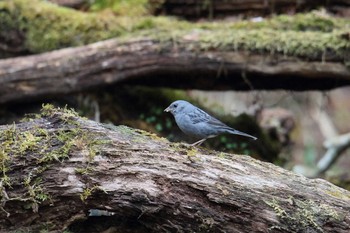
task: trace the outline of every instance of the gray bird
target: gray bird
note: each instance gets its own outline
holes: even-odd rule
[[[194,137],[200,139],[200,140],[190,145],[199,145],[205,141],[206,139],[215,137],[220,134],[227,133],[239,135],[249,137],[256,140],[257,138],[248,134],[241,132],[230,127],[223,123],[217,119],[209,115],[209,114],[188,102],[183,100],[178,100],[170,104],[170,106],[163,111],[172,113],[179,128],[186,134]]]

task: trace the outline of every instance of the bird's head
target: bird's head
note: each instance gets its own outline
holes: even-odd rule
[[[174,115],[179,112],[182,111],[183,111],[183,109],[187,106],[192,105],[186,101],[182,100],[177,100],[172,103],[163,111],[168,112],[169,112],[173,114]]]

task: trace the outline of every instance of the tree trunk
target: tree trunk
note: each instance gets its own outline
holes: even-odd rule
[[[350,232],[350,193],[321,179],[312,180],[267,163],[255,160],[247,156],[221,153],[193,147],[186,144],[173,144],[164,139],[140,130],[136,130],[123,126],[108,126],[77,117],[73,111],[53,109],[49,106],[45,106],[41,115],[20,124],[0,126],[1,192],[0,230],[5,231],[25,229],[31,231],[45,230],[49,231],[69,229],[75,232],[97,232],[95,229],[131,232]],[[102,214],[106,216],[97,217],[87,216],[90,209],[90,215]]]
[[[65,49],[31,56],[0,60],[0,103],[31,100],[51,96],[55,96],[84,90],[91,88],[114,83],[123,83],[191,89],[225,90],[223,89],[242,90],[274,89],[303,90],[313,89],[326,90],[350,84],[350,71],[345,65],[335,62],[308,62],[286,57],[280,58],[255,55],[240,51],[205,51],[193,53],[180,46],[153,40],[135,40],[128,42],[120,42],[117,38],[81,47]],[[187,42],[186,46],[195,48],[196,42]]]

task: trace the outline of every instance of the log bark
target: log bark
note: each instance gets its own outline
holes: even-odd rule
[[[322,12],[316,12],[292,15],[285,15],[268,18],[262,18],[260,23],[249,20],[230,22],[210,23],[206,22],[196,23],[190,23],[163,17],[136,17],[132,15],[128,17],[118,17],[108,14],[85,13],[51,4],[46,1],[33,0],[31,4],[27,4],[27,0],[5,0],[0,3],[0,57],[5,57],[44,52],[62,48],[78,46],[116,37],[140,38],[147,34],[150,39],[161,40],[170,40],[175,44],[181,44],[181,38],[185,37],[194,39],[198,37],[201,49],[243,50],[268,55],[277,54],[301,58],[308,60],[326,61],[335,60],[344,64],[349,62],[349,29],[347,20],[339,17],[335,17]],[[269,3],[272,1],[260,1]]]
[[[341,232],[345,233],[350,231],[350,193],[321,179],[309,179],[265,162],[258,161],[247,156],[221,153],[193,147],[186,144],[174,144],[149,133],[122,126],[112,126],[100,124],[79,117],[69,110],[59,110],[46,105],[41,115],[20,124],[0,126],[1,154],[1,194],[0,229],[6,231],[23,229],[38,231],[43,227],[47,230],[61,232],[64,228],[79,232],[96,232],[97,224],[103,231],[107,228],[127,232],[300,232]],[[98,217],[88,217],[89,210],[91,215],[102,213],[108,216]]]
[[[346,8],[350,8],[350,1],[348,0],[331,1],[323,0],[304,0],[300,1],[280,0],[267,1],[259,0],[239,1],[241,0],[218,0],[214,1],[198,0],[194,0],[190,1],[186,0],[167,0],[158,8],[158,13],[173,15],[184,17],[191,19],[204,18],[202,17],[217,18],[228,17],[241,14],[249,16],[259,16],[280,13],[287,13],[305,11],[318,8],[323,7],[333,10],[339,9],[341,7]]]
[[[70,93],[115,83],[124,83],[189,89],[220,90],[249,90],[270,89],[307,90],[311,89],[326,90],[350,84],[350,70],[343,64],[336,62],[303,61],[299,59],[285,56],[281,57],[251,54],[243,51],[194,51],[189,51],[185,48],[198,46],[197,42],[185,41],[181,43],[187,47],[148,39],[133,40],[128,42],[121,42],[118,38],[80,47],[64,49],[37,55],[0,60],[0,103],[31,100]]]
[[[62,6],[78,9],[85,6],[88,6],[88,1],[86,0],[50,0],[50,2],[52,2],[61,6]]]
[[[20,54],[41,52],[69,46],[75,46],[112,37],[119,36],[119,38],[86,46],[59,50],[39,55],[0,60],[0,103],[37,99],[65,94],[116,83],[126,83],[191,89],[244,90],[275,89],[298,90],[327,90],[349,84],[350,71],[348,66],[350,50],[347,21],[342,19],[315,13],[300,15],[275,17],[259,23],[247,21],[215,24],[205,23],[194,24],[169,19],[148,17],[137,19],[123,19],[109,15],[83,13],[41,1],[34,1],[32,5],[23,0],[7,0],[0,3],[0,49],[6,53]],[[74,27],[66,26],[74,22]]]

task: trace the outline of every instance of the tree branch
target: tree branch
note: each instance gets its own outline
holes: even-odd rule
[[[332,138],[329,139],[324,142],[324,146],[327,150],[325,154],[319,161],[317,164],[317,168],[316,175],[318,176],[324,174],[337,160],[344,151],[350,147],[350,133],[346,134],[340,135],[339,136]]]

